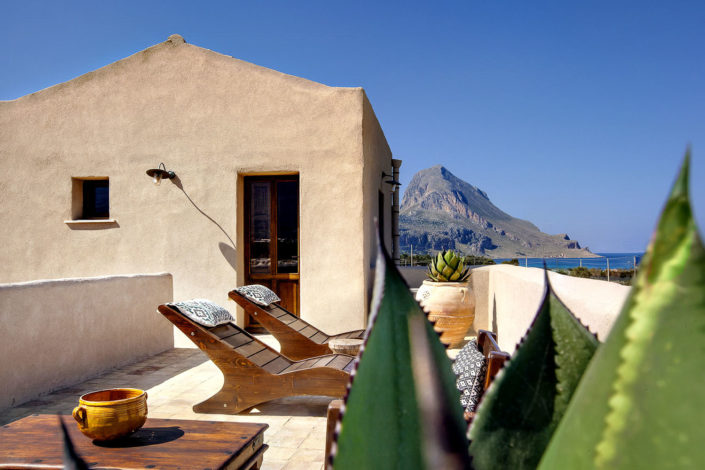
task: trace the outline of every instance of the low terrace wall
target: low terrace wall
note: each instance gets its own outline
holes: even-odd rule
[[[171,324],[156,311],[157,305],[173,300],[172,278],[170,274],[150,274],[71,279],[46,280],[0,285],[0,323],[3,335],[0,345],[2,364],[0,368],[0,409],[18,405],[50,391],[84,381],[106,370],[130,363],[173,347],[173,330]]]
[[[500,347],[505,351],[512,353],[530,325],[539,307],[544,292],[544,270],[537,268],[529,268],[506,265],[495,265],[473,269],[471,279],[476,301],[476,313],[474,328],[491,330],[497,333]],[[549,272],[549,279],[554,291],[561,300],[592,332],[597,334],[600,341],[604,341],[630,290],[630,287],[604,281],[579,278]]]
[[[424,280],[428,279],[426,274],[428,271],[428,266],[397,266],[402,276],[410,288],[419,288],[422,284]]]

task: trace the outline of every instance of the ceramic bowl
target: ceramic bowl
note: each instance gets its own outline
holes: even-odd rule
[[[145,423],[147,416],[147,393],[143,390],[128,388],[116,388],[91,392],[80,397],[78,406],[73,411],[73,416],[76,421],[81,432],[88,437],[97,441],[107,441],[127,436],[135,432]]]

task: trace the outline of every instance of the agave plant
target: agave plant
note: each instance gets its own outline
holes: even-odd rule
[[[427,275],[432,281],[439,282],[462,282],[467,280],[469,276],[469,268],[465,267],[462,257],[458,256],[453,250],[444,250],[437,254],[436,258],[432,259],[429,265],[429,271]]]
[[[446,352],[430,322],[410,293],[407,285],[378,240],[378,256],[375,271],[375,281],[368,328],[358,364],[351,374],[351,384],[337,428],[337,437],[326,469],[331,470],[385,469],[427,470],[431,469],[458,470],[469,468],[468,444],[459,393],[455,385],[456,379]]]

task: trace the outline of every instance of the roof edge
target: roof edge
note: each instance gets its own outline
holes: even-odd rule
[[[179,34],[172,34],[164,41],[151,46],[98,68],[84,73],[73,78],[21,96],[11,100],[0,100],[0,104],[7,104],[52,92],[57,92],[65,87],[99,74],[107,73],[121,64],[166,48],[187,47],[196,49],[206,54],[210,54],[235,61],[260,73],[276,74],[301,86],[315,88],[323,88],[356,91],[362,90],[362,87],[340,87],[327,85],[311,80],[282,72],[274,69],[259,65],[225,54],[202,47],[187,43],[185,39]]]

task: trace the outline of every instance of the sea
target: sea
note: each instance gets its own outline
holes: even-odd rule
[[[634,269],[636,263],[637,268],[644,254],[642,251],[637,253],[595,253],[601,257],[597,258],[517,258],[520,266],[535,267],[543,268],[545,262],[547,268],[552,270],[559,269],[568,269],[580,266],[588,268],[593,268],[606,269],[609,261],[609,269]],[[498,258],[493,260],[498,264],[511,259],[507,258]]]

